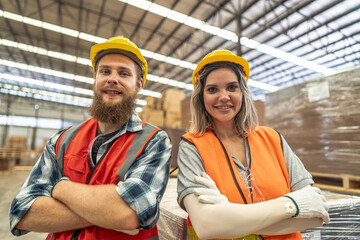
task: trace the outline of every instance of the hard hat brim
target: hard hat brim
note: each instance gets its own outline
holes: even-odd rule
[[[114,53],[117,53],[117,51],[124,51],[123,53],[119,53],[117,54],[122,54],[131,58],[135,62],[140,64],[144,73],[143,76],[143,87],[145,84],[148,69],[146,60],[145,60],[140,51],[137,47],[131,46],[130,45],[117,42],[103,42],[105,43],[100,43],[95,45],[91,47],[90,56],[90,57],[92,64],[93,69],[95,72],[95,68],[96,62],[101,58],[98,58],[98,54],[101,54],[101,52],[105,52],[105,50],[107,55],[111,52],[106,50],[114,50]],[[126,52],[130,52],[127,55]],[[136,59],[132,58],[136,57]]]
[[[198,74],[202,68],[206,66],[206,65],[211,63],[223,61],[228,62],[232,62],[241,65],[243,68],[245,76],[244,75],[246,82],[247,82],[249,78],[249,65],[247,61],[243,58],[236,55],[233,55],[228,54],[224,55],[217,55],[207,56],[202,60],[200,62],[197,67],[194,71],[192,75],[192,80],[194,87],[195,88],[198,78]]]

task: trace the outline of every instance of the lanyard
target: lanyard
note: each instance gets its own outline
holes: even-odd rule
[[[243,200],[245,204],[248,204],[244,194],[236,178],[235,173],[233,167],[232,169],[231,161],[228,155],[225,147],[221,141],[216,135],[215,132],[213,132],[215,136],[216,136],[220,143],[222,147],[227,160],[229,166],[231,171],[232,177],[237,188],[240,193]]]

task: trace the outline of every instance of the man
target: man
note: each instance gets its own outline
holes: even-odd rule
[[[120,36],[109,39],[105,42],[92,46],[90,55],[95,75],[93,104],[88,110],[92,118],[65,131],[61,131],[53,135],[47,144],[42,155],[36,164],[22,188],[13,201],[10,210],[10,220],[11,232],[17,236],[27,233],[28,231],[49,232],[47,239],[158,239],[156,225],[159,215],[159,203],[165,190],[169,173],[172,146],[166,133],[150,124],[143,122],[134,112],[136,98],[146,81],[147,64],[136,45],[128,39]]]

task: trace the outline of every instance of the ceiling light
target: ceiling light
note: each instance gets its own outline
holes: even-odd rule
[[[276,58],[280,58],[284,60],[303,67],[313,70],[313,71],[322,73],[326,75],[334,74],[336,71],[318,64],[296,56],[295,54],[287,53],[279,49],[274,48],[265,44],[262,44],[254,40],[243,37],[241,39],[241,44],[242,44],[248,47],[270,55]],[[178,19],[174,17],[170,17],[166,14],[169,10],[173,16],[177,15],[180,16],[185,15],[153,3],[152,4],[148,11],[187,25],[195,29],[199,29],[203,31],[237,43],[238,39],[237,34],[234,32],[229,31],[224,34],[220,31],[223,30],[215,26],[210,25],[200,20],[193,18],[189,16],[184,22],[183,16]],[[126,2],[131,5],[135,6],[138,4],[135,4],[136,0],[128,1],[120,0],[118,1]],[[153,5],[156,5],[156,9],[162,9],[157,11],[153,11]],[[142,2],[146,2],[146,0],[142,0]]]
[[[64,34],[69,36],[76,37],[89,42],[94,43],[101,43],[106,41],[107,39],[99,37],[67,28],[44,22],[34,19],[23,17],[19,15],[4,11],[0,10],[0,16],[10,19],[22,22],[46,29]],[[141,53],[146,57],[153,58],[159,61],[165,62],[166,56],[143,49],[140,49]],[[188,17],[185,23],[187,22],[193,26],[200,26],[204,24],[204,22]],[[159,5],[153,4],[152,5],[154,9],[167,9]],[[91,64],[90,60],[88,61],[79,61],[79,63],[83,63],[87,65],[90,63]],[[181,66],[191,66],[192,63],[188,62],[190,64],[184,64]],[[136,5],[133,1],[129,1],[129,4]],[[139,1],[137,0],[134,2]]]
[[[153,13],[157,14],[161,16],[166,17],[169,15],[170,9],[167,8],[157,4],[152,3],[148,9],[148,11],[152,12]],[[132,0],[128,2],[129,4],[134,5],[132,4],[138,0]]]
[[[153,91],[144,89],[140,89],[142,90],[138,93],[146,96],[149,96],[157,98],[161,98],[162,94],[158,92]]]
[[[202,25],[201,25],[199,29],[206,32],[211,34],[213,35],[217,35],[219,32],[220,30],[221,29],[215,26],[212,26],[208,24],[204,24]]]
[[[250,86],[258,88],[271,92],[275,91],[279,89],[279,87],[264,83],[257,81],[256,81],[249,79],[247,84]]]
[[[192,17],[188,17],[184,23],[186,25],[192,27],[196,29],[200,27],[200,26],[204,24],[204,22],[200,20],[196,19]]]
[[[41,22],[41,27],[50,30],[59,32],[70,36],[77,37],[84,40],[91,42],[98,43],[105,42],[107,39],[88,34],[70,29],[61,27],[56,25],[32,19],[23,17],[19,15],[4,11],[0,10],[0,15],[10,19],[34,25],[39,27]],[[223,29],[210,25],[200,20],[188,16],[185,21],[184,24],[188,25],[195,28],[199,28],[203,30],[212,34],[220,34]],[[197,65],[183,60],[176,61],[175,58],[169,58],[166,56],[156,53],[152,53],[152,58],[164,62],[169,59],[168,63],[190,69],[194,70]],[[53,57],[60,58],[64,60],[71,61],[75,61],[81,63],[88,64],[91,62],[84,59],[76,58],[71,57],[71,55],[62,54],[51,51],[47,51],[47,55]],[[170,10],[157,4],[151,3],[151,6],[149,7],[149,11],[161,15],[166,15],[165,18],[169,14]],[[40,68],[43,73],[75,80],[75,75],[71,74],[54,71],[46,71]],[[166,84],[173,86],[184,86],[184,85],[174,80],[168,79],[160,79],[161,83]],[[235,35],[231,36],[230,31],[228,31],[226,37],[235,40]],[[134,1],[136,0],[129,0],[125,2],[135,6]],[[181,13],[179,13],[179,22],[184,20]],[[151,53],[150,51],[140,50],[149,56]],[[171,10],[173,15],[176,11]],[[141,0],[145,3],[149,1]],[[188,85],[186,85],[186,89],[189,89]],[[32,67],[27,70],[36,68]],[[93,83],[93,80],[88,81]],[[45,51],[38,51],[43,53]]]
[[[86,33],[80,32],[78,37],[81,39],[85,40],[89,42],[96,43],[102,43],[106,41],[107,41],[107,39],[99,37],[92,35]]]
[[[181,23],[185,23],[185,22],[188,17],[188,16],[179,12],[172,10],[171,10],[168,15],[167,18],[168,16],[168,18]]]

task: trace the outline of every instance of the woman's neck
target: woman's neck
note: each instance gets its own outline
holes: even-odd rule
[[[230,139],[235,139],[239,138],[239,136],[236,131],[235,129],[235,125],[234,124],[230,124],[226,123],[228,124],[214,124],[213,129],[214,127],[214,131],[218,137],[222,140],[228,140],[226,139],[232,140]]]

